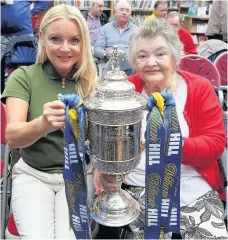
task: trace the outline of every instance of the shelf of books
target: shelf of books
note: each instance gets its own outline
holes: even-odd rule
[[[67,4],[69,5],[78,7],[81,11],[84,11],[89,10],[90,6],[91,8],[92,0],[54,0],[55,4],[56,5],[63,4]],[[111,17],[113,14],[113,1],[106,1],[108,0],[104,1],[104,12],[108,15],[106,16]]]
[[[84,10],[88,10],[90,8],[92,1],[93,0],[54,0],[55,4],[56,5],[63,4],[67,4],[69,5],[78,7],[80,9]],[[105,10],[111,10],[111,4],[110,6],[111,1],[104,1],[104,6]]]
[[[206,31],[209,18],[210,11],[212,4],[213,1],[201,0],[190,0],[186,1],[182,0],[180,3],[179,7],[179,11],[184,17],[184,19],[182,27],[190,31],[193,37],[193,39],[196,45],[198,45],[206,40],[205,33]]]
[[[140,25],[148,15],[151,15],[154,9],[154,6],[157,0],[132,0],[128,2],[131,4],[132,10],[132,16],[136,25]],[[92,0],[54,0],[56,6],[57,5],[62,3],[78,7],[81,11],[87,10],[90,8]],[[107,1],[104,1],[104,10],[107,16],[109,17],[113,17],[115,4],[117,3],[117,0],[109,1],[105,0]],[[168,1],[169,12],[170,11],[178,11],[179,9],[179,1]]]
[[[184,16],[184,20],[182,26],[183,27],[191,32],[194,40],[197,45],[205,39],[204,35],[206,30],[210,12],[211,6],[213,1],[203,0],[176,0],[168,1],[168,11],[177,11]],[[138,25],[142,24],[145,18],[149,15],[151,15],[154,9],[154,6],[157,0],[132,0],[130,1],[132,9],[132,17],[135,24]],[[92,0],[54,0],[55,5],[63,3],[78,7],[81,11],[87,10],[90,8]],[[118,0],[109,1],[111,0],[104,0],[104,11],[109,18],[112,18],[114,14],[114,7]]]
[[[157,1],[158,0],[135,0],[131,1],[132,12],[132,16],[135,20],[135,24],[138,25],[140,25],[148,15],[151,15],[154,9],[154,6]],[[179,9],[179,1],[168,1],[168,10],[171,11],[178,11]]]

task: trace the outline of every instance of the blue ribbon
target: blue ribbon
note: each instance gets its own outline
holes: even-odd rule
[[[145,184],[146,188],[145,201],[145,230],[144,239],[158,239],[165,233],[170,232],[179,232],[180,228],[180,173],[181,159],[182,139],[175,106],[176,105],[171,92],[166,90],[160,93],[164,100],[164,120],[157,105],[157,101],[153,96],[149,97],[147,105],[149,112],[147,121],[146,138],[146,180]]]
[[[168,216],[165,220],[164,224],[166,232],[176,232],[176,233],[180,232],[180,175],[181,167],[182,145],[182,136],[177,114],[175,101],[170,91],[165,90],[161,94],[165,100],[164,121],[167,131],[167,145],[165,157],[166,166],[165,167],[165,176],[169,185],[169,199],[170,197]],[[163,185],[163,191],[165,188]],[[167,188],[167,182],[166,185]]]
[[[72,94],[61,95],[61,100],[66,106],[66,125],[64,135],[64,156],[65,154],[63,177],[64,177],[66,196],[69,210],[70,218],[70,223],[76,237],[76,239],[91,239],[90,218],[90,214],[88,204],[87,194],[86,175],[85,145],[85,139],[84,126],[85,122],[84,111],[83,105],[79,105],[82,101],[78,95]],[[77,111],[79,131],[79,135],[75,137],[70,121],[69,112],[70,109],[74,109]]]
[[[147,106],[149,111],[147,123],[146,134],[146,164],[145,201],[145,228],[144,239],[159,239],[160,234],[161,222],[161,205],[162,189],[164,174],[164,154],[165,134],[166,134],[164,125],[160,113],[156,104],[156,100],[152,95],[148,100]]]

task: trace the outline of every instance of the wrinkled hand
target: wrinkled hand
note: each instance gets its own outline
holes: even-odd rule
[[[100,182],[100,178],[99,180],[101,172],[96,169],[95,169],[93,173],[93,179],[95,190],[95,195],[97,195],[103,191],[103,188]]]
[[[115,192],[117,190],[116,177],[117,176],[105,174],[100,172],[99,170],[95,169],[94,172],[94,179],[95,193],[96,195],[102,192],[102,191],[109,192]]]
[[[64,127],[65,125],[65,105],[62,101],[58,100],[54,100],[56,101],[49,102],[44,104],[43,109],[43,114],[40,119],[40,123],[42,131],[45,133],[49,133],[57,130]]]

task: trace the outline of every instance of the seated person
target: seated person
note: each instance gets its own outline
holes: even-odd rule
[[[82,97],[87,96],[94,90],[97,78],[96,69],[92,57],[89,41],[89,34],[86,22],[78,9],[69,5],[61,4],[50,9],[44,16],[40,25],[40,33],[37,63],[29,66],[19,68],[10,75],[3,96],[6,100],[7,122],[6,139],[10,148],[21,148],[21,158],[14,166],[12,172],[12,209],[17,229],[21,239],[75,239],[74,233],[69,226],[69,212],[65,192],[65,188],[63,176],[64,161],[63,138],[63,133],[61,129],[65,126],[65,104],[56,97],[60,93],[76,93]],[[88,187],[93,186],[92,178]]]
[[[197,54],[196,46],[195,45],[191,35],[189,31],[183,28],[181,28],[181,16],[178,12],[174,11],[172,12],[170,12],[166,17],[168,23],[171,24],[178,33],[179,37],[180,40],[183,45],[183,51],[185,55],[190,54]]]
[[[52,1],[13,1],[13,4],[8,4],[7,1],[3,0],[1,2],[1,55],[3,56],[4,53],[9,42],[16,36],[32,36],[33,34],[32,20],[31,17],[35,16],[41,13],[50,7]],[[33,9],[31,9],[31,5],[33,2],[36,3]]]
[[[101,28],[101,31],[95,45],[94,50],[94,56],[102,61],[107,62],[110,58],[113,52],[113,46],[117,46],[119,50],[126,54],[128,50],[128,45],[130,37],[134,31],[136,27],[134,24],[129,21],[131,14],[131,6],[128,2],[124,0],[120,0],[115,7],[115,15],[114,20],[108,23]],[[128,74],[128,70],[131,74],[131,67],[128,60],[126,59],[120,63],[120,68]]]
[[[103,12],[104,6],[104,1],[102,0],[95,0],[91,1],[91,6],[89,10],[90,11],[82,11],[82,14],[85,18],[87,22],[89,28],[90,38],[91,45],[94,46],[95,43],[100,32],[101,27],[106,24],[108,19],[107,18],[106,14]]]
[[[165,1],[157,1],[154,6],[154,10],[152,14],[144,19],[144,23],[145,22],[158,18],[165,18],[167,14],[168,10],[168,3]]]
[[[145,25],[141,25],[133,35],[129,44],[129,60],[136,70],[137,75],[127,77],[135,86],[137,91],[146,97],[150,96],[153,92],[160,92],[165,89],[169,89],[172,93],[176,104],[176,108],[183,140],[180,186],[180,211],[181,223],[180,230],[183,239],[206,239],[210,236],[221,239],[227,239],[227,233],[223,217],[224,213],[223,204],[219,197],[224,197],[224,188],[218,165],[218,161],[225,147],[225,136],[222,112],[218,99],[212,86],[208,80],[188,72],[181,71],[177,71],[181,56],[180,52],[181,46],[177,33],[165,20],[153,20]],[[146,155],[145,148],[142,140],[141,157],[141,161],[134,171],[128,174],[125,178],[124,183],[128,190],[138,201],[141,206],[141,212],[138,218],[134,222],[129,225],[136,238],[143,235],[145,223],[144,213],[145,205],[145,167]],[[117,186],[115,182],[115,176],[104,174],[95,169],[94,174],[96,193],[103,191],[112,192],[117,190]],[[142,121],[142,131],[144,134],[146,127],[146,119],[147,111],[145,111],[145,115]],[[167,233],[165,237],[169,240],[171,233]]]

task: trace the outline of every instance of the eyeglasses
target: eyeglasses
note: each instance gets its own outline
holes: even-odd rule
[[[169,24],[175,28],[178,28],[179,26],[179,24],[175,23],[171,23]]]

